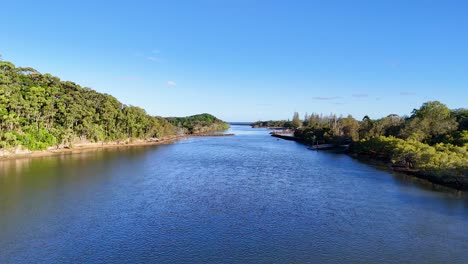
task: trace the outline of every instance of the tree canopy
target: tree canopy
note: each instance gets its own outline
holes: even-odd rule
[[[301,127],[303,123],[300,119],[299,114],[298,112],[295,112],[293,116],[291,124],[293,128],[297,128]]]
[[[300,120],[301,124],[296,124],[294,135],[304,142],[315,144],[331,143],[336,144],[350,144],[352,153],[374,157],[385,160],[397,166],[402,166],[408,169],[417,170],[425,174],[434,177],[437,181],[442,182],[449,176],[451,180],[467,183],[462,188],[468,188],[468,109],[459,109],[451,110],[445,105],[437,101],[425,102],[420,108],[414,110],[410,117],[402,117],[394,114],[378,119],[372,119],[367,115],[359,122],[351,116],[344,117],[333,115],[306,114],[304,120]],[[274,125],[285,124],[279,121],[260,122],[256,124]],[[299,117],[298,113],[294,113],[294,117]]]
[[[52,146],[60,147],[71,146],[76,142],[87,141],[92,142],[117,141],[135,138],[141,139],[158,138],[175,134],[177,127],[165,118],[148,115],[144,109],[119,102],[116,98],[110,95],[97,92],[89,88],[83,87],[69,81],[63,81],[56,77],[49,74],[42,74],[32,68],[15,67],[11,62],[0,61],[0,148],[6,149],[21,146],[31,150],[45,149]],[[204,114],[196,117],[189,117],[192,130],[200,130],[211,122],[221,122],[211,115]]]
[[[423,142],[427,142],[433,140],[437,137],[450,133],[457,130],[458,124],[450,109],[445,105],[437,101],[425,102],[419,109],[413,110],[412,116],[408,119],[406,125],[402,131],[402,135],[404,138],[408,138]]]
[[[209,132],[222,131],[228,129],[229,125],[225,122],[221,120],[210,114],[204,113],[200,114],[186,117],[170,117],[166,118],[171,124],[177,127],[181,130],[181,133],[188,133],[192,134]]]

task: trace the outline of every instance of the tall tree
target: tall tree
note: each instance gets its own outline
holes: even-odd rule
[[[303,123],[302,122],[299,116],[299,114],[300,113],[296,112],[293,114],[292,123],[293,128],[297,128],[301,127]]]
[[[437,137],[451,132],[457,129],[458,125],[449,108],[445,105],[437,101],[431,101],[425,103],[418,109],[413,110],[412,116],[408,120],[402,132],[403,137],[418,140],[416,141],[427,142]]]

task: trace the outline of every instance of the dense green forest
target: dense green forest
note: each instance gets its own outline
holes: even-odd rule
[[[148,115],[144,109],[135,106],[125,105],[110,95],[97,92],[89,88],[85,88],[68,81],[62,81],[58,78],[49,74],[42,74],[32,68],[15,67],[12,63],[0,60],[0,149],[10,149],[20,146],[30,150],[38,150],[50,147],[71,147],[76,142],[96,142],[117,141],[137,139],[160,138],[177,133],[178,128],[165,118]],[[206,124],[196,118],[189,117],[182,123],[188,126],[190,132],[197,132]],[[211,116],[201,115],[209,120],[214,120],[218,125],[221,121]]]
[[[203,114],[196,115],[185,117],[170,117],[166,118],[170,123],[180,129],[182,133],[190,134],[211,132],[216,131],[223,131],[229,128],[229,125],[225,122],[221,120],[210,114],[205,113]]]
[[[291,122],[296,129],[294,135],[298,138],[310,144],[319,144],[332,143],[337,145],[350,144],[350,152],[354,155],[387,161],[399,168],[429,177],[433,180],[459,187],[468,188],[468,109],[450,109],[445,105],[437,101],[425,102],[419,109],[414,109],[410,116],[389,115],[383,118],[373,120],[366,115],[360,122],[351,116],[341,117],[330,115],[306,114],[303,119],[299,119],[299,114],[295,113]]]

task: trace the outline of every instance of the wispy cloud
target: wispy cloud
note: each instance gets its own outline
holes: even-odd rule
[[[149,59],[148,60],[156,62],[160,62],[162,60],[157,57],[153,56],[149,56],[145,58]]]
[[[403,96],[408,96],[415,95],[415,93],[406,91],[400,92],[400,95]]]
[[[351,95],[356,98],[365,98],[369,96],[370,95],[362,93],[359,93]]]
[[[156,62],[160,62],[163,61],[160,56],[161,51],[157,49],[153,49],[153,50],[145,52],[136,52],[133,54],[137,57],[145,58],[146,59],[150,61]]]
[[[167,81],[166,84],[168,86],[176,86],[177,85],[176,82],[172,81]]]
[[[312,97],[313,100],[334,100],[339,99],[342,97],[336,96],[329,97],[325,96],[315,96],[317,97]]]

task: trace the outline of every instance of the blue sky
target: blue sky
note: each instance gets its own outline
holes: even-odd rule
[[[152,115],[181,116],[207,112],[229,121],[248,121],[291,118],[293,112],[352,114],[357,119],[368,113],[374,119],[391,113],[408,114],[427,100],[440,100],[451,108],[468,107],[468,1],[279,1],[253,1],[249,0],[225,1],[134,1],[9,1],[2,3],[2,22],[0,26],[0,53],[4,60],[12,61],[18,66],[28,66],[115,96],[122,102],[143,107]]]

